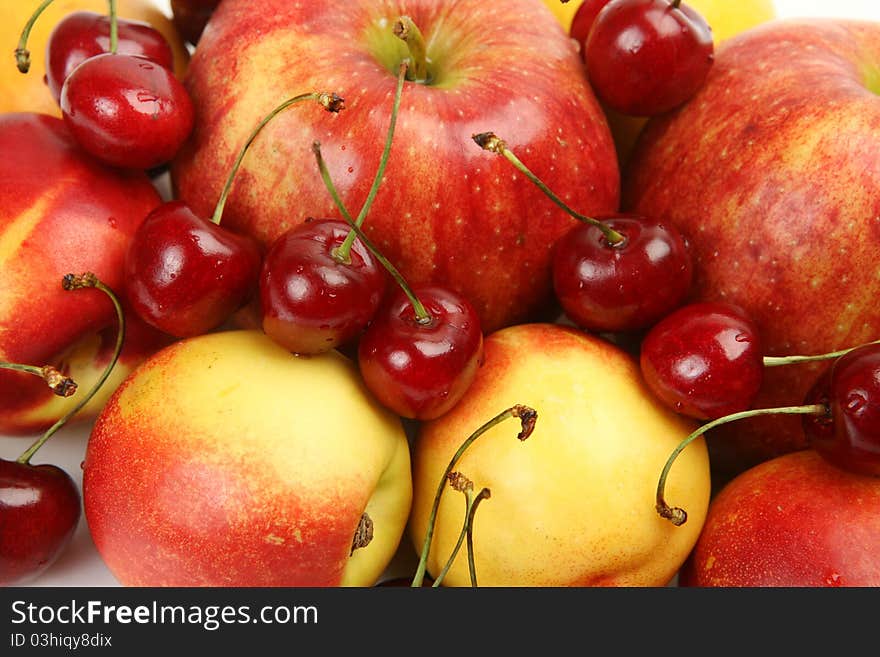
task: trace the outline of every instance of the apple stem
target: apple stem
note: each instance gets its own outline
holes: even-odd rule
[[[410,55],[409,61],[412,65],[407,72],[407,78],[411,81],[427,85],[430,81],[427,52],[424,37],[419,28],[409,16],[405,15],[398,18],[393,27],[393,33],[405,43]]]
[[[765,356],[762,361],[766,367],[771,367],[806,362],[834,359],[844,355],[859,347],[851,347],[846,349],[815,355],[798,355],[779,357]],[[875,340],[858,346],[863,346],[880,343],[880,340]]]
[[[50,365],[46,365],[41,367],[16,363],[4,362],[0,362],[0,369],[8,369],[23,372],[34,375],[44,380],[50,389],[57,395],[63,397],[67,397],[71,396],[76,392],[77,386],[76,382],[70,377],[63,374],[56,368]]]
[[[374,201],[382,181],[389,158],[401,102],[403,85],[408,65],[405,61],[399,69],[395,94],[387,133],[383,151],[376,173],[366,199],[355,221],[358,227],[361,227]],[[334,250],[333,257],[345,264],[350,264],[350,251],[356,235],[355,231],[351,231],[344,242]],[[337,201],[338,195],[333,192],[337,206],[341,206],[341,201]]]
[[[820,415],[828,412],[825,404],[812,404],[808,405],[753,409],[730,414],[705,423],[693,432],[677,446],[668,459],[660,476],[656,496],[656,510],[660,516],[669,520],[678,527],[687,521],[687,514],[685,510],[679,507],[669,507],[664,498],[665,483],[669,472],[673,463],[680,453],[692,442],[709,430],[722,424],[742,419],[764,415],[781,414]]]
[[[107,295],[113,304],[117,316],[118,328],[114,351],[110,361],[95,384],[79,402],[57,421],[18,458],[17,463],[28,464],[33,456],[43,445],[50,438],[90,401],[104,384],[115,366],[121,352],[125,336],[125,320],[123,311],[118,298],[112,290],[100,281],[94,273],[89,272],[77,276],[71,273],[64,276],[62,280],[62,288],[67,291],[88,288],[95,288]]]
[[[426,573],[427,562],[442,494],[449,476],[458,461],[469,446],[487,431],[509,418],[519,418],[521,422],[521,429],[517,437],[520,441],[524,441],[533,433],[537,418],[537,413],[533,408],[519,404],[506,409],[481,426],[464,441],[452,457],[439,483],[428,520],[425,536],[417,569],[411,584],[412,587],[421,587]]]
[[[108,0],[109,4],[110,32],[110,39],[109,52],[115,54],[118,50],[118,27],[117,4],[117,0]]]
[[[478,586],[477,581],[474,555],[473,540],[473,522],[476,511],[480,503],[491,496],[490,490],[484,487],[477,495],[473,502],[468,513],[467,524],[467,548],[469,572],[471,586],[475,588]]]
[[[30,52],[27,48],[27,42],[34,24],[39,17],[43,12],[54,0],[43,0],[27,21],[21,33],[17,48],[14,51],[18,70],[22,73],[28,73],[30,66]]]
[[[612,246],[623,246],[626,241],[626,237],[613,229],[603,222],[591,217],[580,214],[571,208],[542,181],[513,153],[504,140],[500,139],[494,132],[485,132],[472,135],[474,142],[485,150],[503,156],[540,189],[558,206],[571,216],[583,222],[597,227],[602,233],[608,244]]]
[[[424,325],[429,324],[434,319],[415,294],[400,272],[381,252],[366,235],[353,219],[341,199],[329,173],[321,151],[320,142],[315,141],[312,146],[323,181],[339,210],[344,220],[351,229],[351,234],[355,235],[370,251],[390,274],[405,293],[413,308],[417,322]],[[338,262],[345,264],[351,263],[349,258],[347,262],[337,257]]]
[[[473,490],[473,482],[460,472],[450,472],[447,478],[450,487],[464,494],[466,505],[464,518],[459,536],[455,545],[448,559],[432,584],[432,587],[439,587],[455,560],[466,538],[468,525],[468,520],[474,499]]]
[[[321,92],[312,92],[298,95],[288,99],[277,106],[261,120],[251,133],[239,152],[228,175],[211,219],[214,224],[220,224],[224,208],[236,174],[249,148],[265,125],[269,123],[275,116],[289,107],[302,101],[309,100],[317,101],[327,112],[337,113],[345,108],[344,99],[335,93]]]

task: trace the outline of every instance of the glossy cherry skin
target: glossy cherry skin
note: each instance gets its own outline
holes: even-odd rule
[[[586,43],[589,33],[598,14],[611,0],[584,0],[574,14],[569,30],[569,34],[572,39],[576,40],[580,48],[580,52],[583,59],[586,60]]]
[[[194,120],[193,104],[185,88],[170,69],[142,57],[108,53],[94,56],[84,61],[71,72],[63,84],[60,103],[63,118],[80,146],[95,157],[112,166],[144,170],[153,169],[167,162],[174,156],[193,128]]]
[[[67,77],[80,63],[93,56],[110,51],[110,16],[90,11],[76,11],[66,16],[54,26],[46,45],[46,82],[56,102],[60,101],[62,86]],[[116,53],[141,56],[173,70],[174,58],[171,46],[160,32],[146,22],[117,18],[118,39]]]
[[[198,216],[182,201],[174,200],[160,205],[147,216],[132,237],[125,259],[126,294],[131,307],[145,322],[162,331],[180,338],[200,335],[218,327],[255,294],[262,260],[262,252],[256,241],[249,237],[237,234]]]
[[[589,80],[598,97],[609,107],[623,114],[639,116],[651,116],[668,111],[690,99],[702,85],[714,61],[714,45],[711,30],[702,15],[684,3],[675,8],[670,0],[612,0],[596,17],[586,43],[586,62]]]
[[[358,359],[361,374],[367,386],[381,403],[402,417],[417,420],[435,419],[450,410],[464,395],[472,383],[482,359],[483,337],[478,315],[468,300],[450,290],[435,286],[414,287],[413,292],[432,317],[428,324],[419,323],[409,300],[401,290],[387,298],[359,342]]]
[[[386,271],[358,238],[353,242],[348,263],[340,262],[334,255],[334,250],[341,246],[350,232],[349,226],[343,221],[331,219],[312,219],[286,232],[273,243],[266,255],[260,277],[259,289],[263,331],[273,340],[291,352],[302,354],[316,354],[347,344],[361,334],[374,316],[385,293]]]
[[[825,415],[802,415],[802,424],[809,444],[830,462],[848,471],[880,477],[880,344],[870,344],[858,347],[838,358],[819,378],[806,397],[805,404],[824,404],[828,410]]]
[[[568,317],[583,329],[600,332],[630,332],[648,327],[682,304],[691,286],[693,268],[686,241],[673,226],[645,217],[630,215],[619,215],[601,219],[604,223],[625,237],[624,241],[616,245],[610,244],[598,227],[580,222],[556,242],[552,262],[553,285],[557,299]]]
[[[81,499],[77,485],[63,469],[49,464],[33,465],[0,459],[0,586],[20,585],[40,575],[53,563],[70,542],[81,517]]]
[[[649,330],[641,344],[640,365],[645,382],[658,398],[678,413],[702,420],[709,420],[749,409],[763,381],[763,348],[757,326],[741,309],[728,303],[701,302],[683,306],[666,316]]]

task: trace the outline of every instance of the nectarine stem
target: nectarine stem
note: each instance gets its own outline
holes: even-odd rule
[[[519,440],[524,441],[532,434],[537,420],[537,413],[533,408],[523,405],[515,405],[500,413],[480,427],[465,440],[454,454],[442,476],[435,495],[431,511],[427,523],[426,532],[417,569],[411,584],[412,587],[421,587],[426,573],[427,561],[433,536],[437,513],[445,486],[449,476],[458,461],[471,444],[487,431],[509,418],[519,418],[521,422],[521,430],[518,436]]]
[[[402,289],[413,307],[416,319],[419,323],[428,324],[433,318],[414,293],[400,272],[381,252],[371,241],[352,218],[340,197],[332,180],[321,152],[320,142],[315,141],[312,148],[315,154],[322,179],[338,208],[343,218],[351,229],[351,235],[358,237],[361,241],[381,263]],[[343,259],[338,253],[348,242],[348,237],[334,255],[338,261],[344,264],[350,263],[350,258]]]
[[[234,178],[250,146],[261,131],[276,115],[291,106],[305,100],[315,100],[328,112],[337,113],[345,108],[344,99],[335,93],[319,92],[301,94],[286,100],[277,106],[263,118],[251,133],[239,152],[228,175],[211,219],[214,224],[220,224],[226,201],[231,189]]]
[[[76,391],[77,385],[71,377],[64,375],[53,366],[47,365],[40,367],[16,363],[4,362],[0,362],[0,368],[18,371],[34,375],[44,380],[50,389],[57,395],[63,397],[68,397],[73,395]]]
[[[491,491],[487,488],[483,488],[477,495],[472,504],[469,510],[467,520],[467,549],[469,572],[471,584],[472,587],[478,587],[477,580],[474,555],[473,538],[473,524],[476,511],[480,503],[491,496]]]
[[[602,221],[579,213],[572,209],[541,180],[513,153],[504,140],[500,139],[493,131],[471,135],[474,142],[482,148],[490,152],[504,156],[510,162],[558,206],[571,216],[583,222],[597,227],[603,234],[609,245],[616,246],[625,243],[625,236],[611,228]]]
[[[880,343],[880,340],[875,340],[864,344],[836,351],[815,355],[796,355],[779,357],[765,356],[762,361],[766,367],[771,367],[799,363],[823,360],[834,359],[844,355],[857,348],[863,346]]]
[[[398,75],[396,88],[390,118],[389,125],[383,150],[376,173],[366,199],[355,221],[358,227],[361,227],[374,201],[382,181],[389,158],[399,111],[405,75],[408,65],[404,62],[400,67]],[[335,257],[346,264],[350,262],[350,250],[357,234],[352,230],[334,254]],[[337,206],[341,205],[341,201],[337,201]],[[333,199],[338,200],[338,194]]]
[[[414,21],[408,16],[403,15],[394,23],[393,34],[404,41],[409,51],[411,66],[408,71],[408,77],[410,81],[426,84],[430,82],[428,67],[428,60],[424,37]]]
[[[664,498],[665,485],[668,475],[673,463],[680,453],[692,442],[709,430],[725,423],[757,416],[775,414],[788,414],[815,415],[824,414],[827,410],[825,406],[820,404],[756,409],[752,409],[735,413],[707,422],[690,434],[675,448],[665,464],[659,479],[656,495],[656,510],[660,516],[669,520],[678,527],[687,521],[687,514],[685,510],[679,507],[669,507]]]
[[[17,68],[22,73],[28,73],[30,66],[30,52],[27,48],[27,41],[34,24],[42,13],[54,0],[44,0],[32,14],[26,23],[22,31],[15,53]]]
[[[125,319],[121,305],[115,293],[105,285],[92,273],[85,273],[79,276],[72,274],[65,275],[62,281],[63,288],[68,291],[86,288],[97,288],[110,298],[116,312],[118,327],[114,351],[111,359],[99,378],[88,392],[79,402],[57,421],[16,460],[22,464],[27,464],[33,456],[42,446],[49,439],[91,400],[104,384],[115,366],[121,352],[125,336]]]

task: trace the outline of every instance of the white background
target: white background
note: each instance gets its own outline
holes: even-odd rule
[[[30,584],[36,586],[117,586],[117,582],[103,564],[90,539],[86,524],[83,518],[71,545],[53,566],[37,580]],[[880,21],[880,3],[875,0],[776,0],[777,13],[780,17],[799,16],[827,16],[863,18]],[[82,426],[63,429],[47,443],[34,459],[34,463],[54,463],[66,469],[81,484],[80,464],[84,454],[89,427]],[[29,444],[33,439],[0,437],[0,458],[15,459]],[[170,14],[169,2],[159,0],[159,4]],[[726,0],[733,3],[739,0]]]

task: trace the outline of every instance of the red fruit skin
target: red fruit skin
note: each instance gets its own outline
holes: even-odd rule
[[[110,16],[90,11],[77,11],[67,15],[53,29],[46,44],[46,82],[56,102],[60,102],[61,92],[64,81],[74,68],[90,57],[110,51]],[[173,71],[174,59],[172,48],[162,34],[147,22],[118,18],[117,23],[118,36],[117,53],[121,54],[143,56]]]
[[[586,42],[586,62],[590,83],[603,103],[621,113],[634,116],[652,116],[671,110],[691,98],[704,82],[714,60],[714,43],[711,31],[702,15],[684,3],[673,9],[671,0],[613,0],[597,16]]]
[[[116,167],[149,170],[164,164],[172,159],[192,130],[194,123],[194,109],[186,89],[170,69],[142,57],[107,53],[94,56],[83,62],[69,74],[63,85],[60,102],[63,118],[81,147],[106,163]]]
[[[711,501],[705,523],[694,549],[679,574],[679,585],[688,587],[880,587],[880,560],[877,556],[880,544],[880,478],[854,474],[834,466],[811,448],[772,458],[741,473],[729,482]]]
[[[685,240],[671,225],[643,217],[617,215],[600,218],[604,223],[624,236],[626,241],[619,246],[611,246],[597,227],[580,222],[556,242],[553,258],[553,280],[555,294],[567,316],[581,328],[599,332],[627,332],[643,329],[659,320],[684,302],[692,281],[692,267]]]
[[[829,410],[828,414],[803,416],[804,431],[810,446],[838,467],[857,473],[880,477],[880,344],[870,344],[859,347],[836,359],[831,367],[825,371],[808,394],[805,403],[826,405]]]
[[[679,308],[654,325],[641,343],[640,364],[644,379],[655,395],[675,411],[696,419],[710,420],[748,409],[760,389],[764,370],[761,339],[755,324],[737,307],[721,303],[694,303]]]
[[[599,12],[607,5],[609,4],[610,0],[584,0],[573,16],[569,31],[570,36],[578,42],[582,58],[586,61],[586,43],[591,29]]]
[[[260,246],[250,237],[239,235],[198,216],[182,201],[170,201],[158,207],[145,218],[132,238],[125,258],[126,292],[130,305],[146,323],[177,338],[195,336],[218,327],[247,302],[256,291],[262,257]]]
[[[131,236],[145,216],[162,202],[159,194],[143,171],[120,171],[101,164],[78,148],[61,119],[27,112],[0,115],[0,152],[14,155],[0,159],[0,260],[3,274],[0,278],[0,360],[40,365],[52,364],[71,374],[85,391],[88,379],[95,380],[112,356],[117,327],[116,313],[108,298],[98,290],[63,291],[61,281],[67,273],[93,272],[125,302],[123,261]],[[24,373],[2,370],[0,374],[0,434],[34,434],[46,430],[76,402],[76,397],[65,400],[56,397],[40,379]],[[96,398],[96,406],[104,401],[121,378],[142,360],[168,340],[127,311],[126,341],[112,377]],[[89,375],[68,360],[71,349],[95,338],[99,341],[92,359],[88,364]],[[90,411],[79,414],[76,419],[88,417],[95,407],[89,404]]]
[[[54,465],[31,465],[0,459],[0,586],[14,586],[21,585],[36,578],[52,565],[70,542],[81,516],[81,500],[78,487],[68,473]]]
[[[386,282],[385,269],[359,239],[354,240],[350,253],[351,263],[339,263],[331,253],[344,243],[350,231],[349,225],[340,220],[322,219],[301,224],[282,235],[270,248],[264,261],[259,284],[263,331],[277,343],[294,353],[315,354],[347,344],[362,333],[374,316],[385,293]]]
[[[414,287],[413,292],[433,318],[428,325],[418,324],[410,301],[401,291],[391,296],[380,309],[358,344],[358,363],[366,385],[382,404],[404,418],[419,420],[435,419],[450,410],[466,393],[476,374],[482,359],[483,335],[475,309],[464,297],[445,289],[434,286]]]
[[[314,88],[335,91],[346,100],[347,110],[331,116],[318,107],[280,114],[254,143],[241,171],[249,182],[230,192],[226,223],[269,244],[288,228],[313,216],[334,216],[336,209],[315,169],[311,142],[319,140],[341,197],[349,209],[363,206],[384,147],[398,66],[380,59],[366,37],[381,34],[381,19],[391,23],[402,14],[409,14],[429,41],[434,33],[449,75],[445,85],[406,84],[385,180],[363,229],[411,285],[440,284],[464,294],[477,309],[484,332],[543,314],[552,304],[551,251],[554,241],[571,227],[571,218],[513,170],[504,158],[482,151],[472,140],[473,133],[492,130],[507,143],[550,188],[564,194],[567,204],[588,215],[618,211],[620,174],[608,123],[585,79],[577,47],[550,12],[531,0],[490,3],[480,0],[417,0],[376,3],[362,0],[341,3],[223,0],[215,11],[192,58],[186,80],[200,119],[170,171],[180,196],[198,212],[209,212],[223,185],[223,172],[254,125],[281,100],[265,90],[276,87],[297,91]],[[327,58],[327,44],[333,44],[334,58]]]

